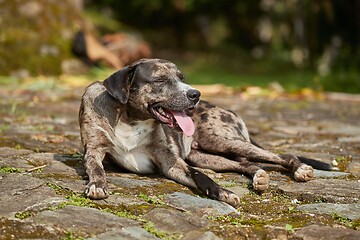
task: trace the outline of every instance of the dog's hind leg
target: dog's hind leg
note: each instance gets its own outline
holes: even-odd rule
[[[269,186],[269,177],[267,173],[262,169],[254,164],[250,162],[245,159],[241,159],[240,161],[233,161],[221,156],[211,154],[192,149],[186,160],[192,166],[210,169],[216,172],[234,172],[243,173],[248,175],[252,177],[253,185],[254,190],[258,191],[262,191],[266,190]]]
[[[302,163],[297,157],[288,155],[280,156],[259,147],[251,140],[244,122],[234,113],[201,101],[199,105],[192,114],[192,118],[196,126],[196,131],[194,135],[194,138],[200,149],[213,154],[225,156],[233,156],[237,158],[243,157],[249,160],[259,160],[279,164],[290,170],[294,175],[295,180],[300,181],[309,181],[313,175],[313,171],[312,167]]]
[[[286,167],[292,171],[294,175],[294,179],[297,181],[301,181],[305,182],[310,180],[314,176],[313,169],[312,167],[306,164],[301,162],[298,157],[295,156],[290,154],[281,154],[278,156],[282,159],[283,163],[284,164],[279,164],[285,167]]]
[[[101,149],[85,149],[84,160],[84,164],[86,172],[89,177],[89,182],[85,189],[85,195],[92,199],[103,199],[108,197],[108,189],[106,179],[106,175],[103,167],[102,162],[105,156],[105,150]]]
[[[295,181],[309,181],[313,176],[313,168],[301,162],[296,156],[290,155],[278,155],[271,152],[258,147],[249,142],[244,142],[244,141],[235,139],[231,140],[221,138],[221,136],[214,136],[210,138],[203,137],[204,140],[198,139],[199,148],[211,153],[222,155],[224,154],[233,156],[246,158],[251,161],[260,161],[273,163],[278,164],[290,170],[293,174]]]

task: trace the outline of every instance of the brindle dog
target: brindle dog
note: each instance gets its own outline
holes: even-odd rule
[[[184,83],[184,76],[175,64],[165,60],[157,59],[142,59],[114,73],[103,82],[96,82],[87,87],[83,96],[79,114],[81,137],[84,148],[84,161],[86,172],[89,177],[89,182],[85,190],[85,194],[92,199],[102,199],[108,197],[108,190],[104,168],[102,163],[105,157],[109,157],[121,167],[135,173],[146,174],[160,172],[170,179],[192,188],[197,189],[210,198],[225,202],[236,207],[239,203],[239,197],[232,192],[221,187],[206,175],[193,167],[205,168],[223,172],[228,171],[244,173],[252,177],[254,190],[263,191],[269,187],[269,178],[268,174],[252,162],[259,160],[279,164],[289,170],[297,181],[309,181],[313,176],[313,168],[301,162],[297,157],[290,155],[278,155],[261,148],[250,139],[248,131],[242,119],[233,113],[200,100],[200,92]],[[330,166],[314,160],[308,163],[316,163],[326,169],[330,169]]]

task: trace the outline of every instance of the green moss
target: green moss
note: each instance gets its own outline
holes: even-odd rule
[[[119,217],[125,218],[129,218],[130,219],[139,221],[144,222],[144,220],[140,217],[137,215],[132,214],[132,213],[127,210],[119,210],[112,208],[108,207],[104,208],[98,208],[102,211],[110,213],[115,215]]]
[[[216,179],[213,180],[222,187],[227,188],[234,187],[238,185],[238,183],[234,180],[232,179],[224,181]]]
[[[343,225],[350,228],[354,228],[354,229],[359,226],[360,220],[360,219],[353,221],[351,219],[344,217],[340,216],[339,214],[334,212],[334,213],[331,214],[331,216],[334,220],[342,225]]]
[[[340,170],[341,171],[346,171],[347,169],[347,167],[352,160],[352,156],[347,156],[341,155],[343,156],[337,156],[336,159],[335,159],[338,164],[338,166],[337,166]]]
[[[141,193],[137,196],[142,199],[148,203],[158,205],[165,205],[165,204],[162,199],[163,199],[163,196],[162,195],[156,196],[149,196]]]
[[[285,226],[285,230],[291,233],[295,232],[294,231],[294,229],[292,225],[290,224],[286,224]]]
[[[154,224],[152,222],[148,222],[144,224],[143,228],[151,234],[158,238],[168,240],[176,239],[180,239],[181,236],[177,234],[170,234],[166,232],[162,231],[159,230],[155,228]]]
[[[67,202],[60,203],[60,204],[56,206],[51,208],[50,210],[54,210],[62,208],[68,205],[78,206],[83,207],[95,208],[98,206],[92,200],[86,197],[81,194],[76,193],[57,184],[48,182],[47,185],[48,186],[54,190],[56,194],[64,196],[67,200]]]
[[[360,219],[355,219],[357,220],[353,220],[352,223],[352,228],[358,230],[360,230]]]
[[[85,239],[85,238],[77,236],[77,234],[72,232],[66,232],[66,236],[63,238],[59,238],[62,240],[81,240]]]
[[[0,167],[0,173],[21,173],[25,171],[22,169],[17,168],[13,167],[6,166],[4,167]]]
[[[47,182],[46,185],[51,188],[55,191],[55,193],[59,195],[63,193],[64,189],[64,188],[59,185],[58,185],[54,183]]]
[[[247,218],[240,216],[225,215],[222,215],[218,216],[209,216],[208,219],[219,223],[222,225],[242,226],[262,227],[267,224],[267,221],[263,221],[263,220],[251,217],[252,218]]]
[[[20,144],[17,144],[15,147],[15,149],[19,150],[23,148]]]
[[[23,212],[19,212],[15,214],[15,217],[19,219],[25,219],[34,215],[34,214],[33,212],[25,211]]]
[[[96,205],[93,201],[86,197],[82,196],[78,194],[74,194],[74,193],[69,196],[64,197],[68,200],[67,205],[69,205],[85,207],[93,208],[97,206]]]
[[[3,124],[0,126],[0,133],[4,133],[5,132],[10,128],[10,124],[5,124],[7,123]]]
[[[104,205],[96,205],[95,208],[99,209],[99,210],[113,214],[119,217],[135,220],[142,223],[143,224],[143,228],[151,234],[159,238],[164,239],[177,239],[180,237],[176,234],[172,234],[156,229],[154,225],[151,221],[144,219],[142,214],[134,214],[134,212],[138,212],[138,208],[144,206],[142,205],[137,205],[130,209],[133,209],[131,210],[127,209],[126,207],[120,206],[108,206],[104,207]]]
[[[139,204],[135,205],[127,206],[126,209],[130,212],[136,215],[141,215],[145,214],[153,209],[157,206],[159,206],[160,205],[150,204]]]

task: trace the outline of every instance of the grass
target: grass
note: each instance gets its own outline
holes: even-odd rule
[[[190,60],[185,61],[183,60],[175,61],[186,75],[187,82],[191,84],[216,84],[221,83],[228,86],[239,88],[250,86],[268,87],[272,83],[277,82],[288,92],[295,92],[305,88],[310,88],[316,90],[335,91],[355,93],[360,93],[360,74],[357,70],[347,71],[342,70],[331,74],[325,77],[321,77],[313,70],[305,68],[301,69],[294,67],[291,63],[272,58],[260,60],[254,60],[244,55],[238,56],[233,55],[228,57],[222,55],[200,54]]]
[[[296,68],[291,62],[274,57],[270,57],[259,60],[256,60],[239,51],[229,53],[225,51],[223,52],[191,52],[191,57],[179,56],[173,53],[168,56],[160,56],[176,63],[181,70],[185,73],[187,83],[192,84],[222,84],[240,89],[250,86],[258,86],[266,89],[270,84],[275,82],[280,84],[286,92],[296,92],[305,88],[309,88],[318,91],[331,91],[355,93],[360,93],[360,72],[356,69],[352,68],[348,70],[337,68],[327,76],[322,77],[317,74],[315,70],[308,68]],[[0,76],[0,85],[9,86],[19,86],[31,90],[54,89],[57,83],[70,83],[85,86],[96,80],[103,80],[115,71],[111,69],[101,67],[93,67],[85,76],[69,77],[62,76],[58,78],[54,77],[39,77],[38,81],[29,79],[25,81],[9,76]]]

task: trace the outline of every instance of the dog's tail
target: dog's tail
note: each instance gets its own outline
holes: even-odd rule
[[[334,171],[339,171],[339,168],[335,167],[328,163],[323,162],[318,160],[304,157],[298,156],[297,157],[301,162],[313,167],[314,168],[319,170]]]
[[[339,168],[335,167],[328,163],[323,162],[315,159],[299,156],[296,156],[301,162],[313,167],[314,168],[319,170],[334,171],[339,171]],[[252,139],[250,138],[251,143],[257,147],[263,149],[265,149],[257,143]]]

